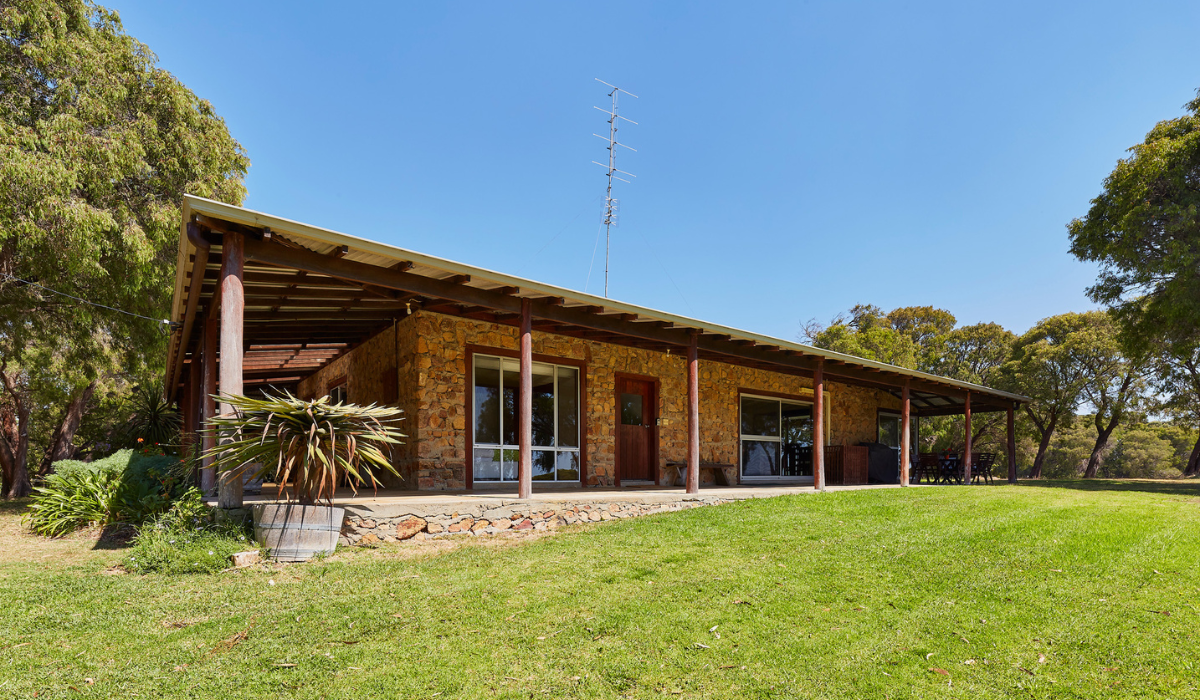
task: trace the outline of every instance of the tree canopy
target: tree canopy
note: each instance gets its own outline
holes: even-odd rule
[[[0,4],[0,274],[0,353],[10,402],[31,402],[31,373],[55,367],[54,385],[75,397],[109,372],[151,367],[160,362],[166,336],[162,325],[55,295],[27,282],[151,318],[165,318],[169,310],[182,197],[186,192],[240,205],[249,160],[212,107],[160,66],[149,48],[124,32],[117,13],[83,0],[19,0]],[[24,468],[23,446],[14,444],[0,435],[0,456],[9,483],[13,472]]]
[[[1200,230],[1200,97],[1186,104],[1187,115],[1157,123],[1141,143],[1131,147],[1129,158],[1120,159],[1085,216],[1068,224],[1072,253],[1083,260],[1099,262],[1102,267],[1097,283],[1088,290],[1092,299],[1113,309],[1132,342],[1166,338],[1174,342],[1193,342],[1200,330]]]

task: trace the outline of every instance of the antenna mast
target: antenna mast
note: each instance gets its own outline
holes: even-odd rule
[[[604,296],[608,299],[610,235],[611,227],[618,223],[619,201],[612,196],[613,179],[628,183],[630,181],[620,177],[616,173],[633,177],[637,176],[616,168],[616,147],[619,146],[635,152],[637,150],[617,141],[618,119],[637,125],[634,121],[618,115],[618,93],[624,93],[634,98],[638,96],[596,78],[597,81],[611,88],[609,95],[612,101],[611,112],[598,107],[594,108],[609,115],[609,133],[607,137],[593,133],[594,136],[608,141],[607,149],[609,153],[607,165],[596,161],[591,162],[607,169],[607,185],[603,223],[605,227],[606,242]]]

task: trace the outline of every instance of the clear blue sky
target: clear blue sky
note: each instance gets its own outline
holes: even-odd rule
[[[110,0],[131,33],[155,49],[163,66],[216,107],[252,159],[247,207],[576,290],[585,287],[602,209],[604,144],[591,134],[605,132],[602,78],[637,93],[622,112],[640,123],[620,133],[638,152],[621,154],[621,167],[638,175],[632,186],[618,183],[622,222],[614,232],[611,297],[793,340],[810,317],[825,321],[854,304],[943,306],[964,323],[994,320],[1019,333],[1047,315],[1091,307],[1084,293],[1096,270],[1068,256],[1065,224],[1085,211],[1118,158],[1160,119],[1177,116],[1200,84],[1200,3],[922,3],[625,3],[294,3]],[[587,290],[601,291],[603,242]]]

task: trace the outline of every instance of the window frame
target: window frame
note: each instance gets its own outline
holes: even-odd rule
[[[885,416],[896,420],[896,433],[902,444],[903,435],[902,434],[903,428],[902,421],[903,415],[899,409],[877,408],[876,434],[876,438],[875,442],[879,444],[886,444],[881,440],[882,435],[881,424],[882,420]],[[895,449],[899,450],[901,445],[898,445]]]
[[[334,396],[334,392],[339,390],[342,395],[342,403],[349,403],[348,375],[343,375],[330,382],[326,391],[325,395],[331,399],[331,403],[337,403],[336,397]]]
[[[541,485],[586,485],[587,447],[587,371],[586,362],[565,358],[535,354],[532,359],[535,363],[553,366],[555,390],[553,423],[554,431],[553,442],[559,442],[559,367],[577,370],[576,387],[578,446],[530,446],[535,451],[552,451],[555,455],[555,464],[560,453],[577,453],[579,480],[559,479],[556,466],[553,479],[539,479],[534,482]],[[464,364],[465,376],[464,407],[465,411],[464,432],[465,453],[464,466],[466,486],[470,489],[475,487],[474,468],[474,451],[477,447],[483,449],[497,449],[502,451],[518,450],[520,446],[503,444],[503,411],[500,418],[500,443],[475,443],[475,356],[483,356],[500,360],[500,392],[503,397],[503,373],[506,362],[519,361],[519,352],[500,348],[468,345]],[[479,484],[489,486],[504,486],[517,483],[517,480],[504,480],[502,466],[499,480],[480,480]]]
[[[743,446],[745,441],[770,442],[780,445],[780,460],[782,455],[783,432],[782,406],[786,404],[811,407],[815,405],[814,396],[781,394],[747,389],[743,389],[738,392],[736,421],[737,419],[738,439],[736,458],[739,481],[753,483],[771,482],[802,483],[813,483],[815,476],[777,476],[773,475],[759,476],[746,476],[743,472]],[[774,437],[742,434],[742,422],[743,400],[747,398],[774,402],[778,405],[779,423],[779,435]],[[823,435],[826,447],[830,444],[830,405],[831,401],[828,388],[824,392]]]

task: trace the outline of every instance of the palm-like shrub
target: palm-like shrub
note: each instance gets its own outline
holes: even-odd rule
[[[180,415],[166,398],[166,393],[161,383],[156,384],[145,384],[135,387],[130,398],[133,413],[125,429],[125,441],[129,446],[154,445],[170,445],[177,444],[182,420]]]
[[[253,478],[274,479],[282,495],[289,484],[293,485],[296,501],[309,505],[322,501],[331,502],[337,485],[346,478],[356,493],[358,484],[378,485],[375,475],[377,469],[399,476],[384,454],[384,445],[397,444],[405,437],[393,424],[401,418],[402,411],[396,408],[331,402],[328,396],[309,401],[287,393],[258,399],[227,394],[221,399],[232,406],[234,412],[215,416],[207,422],[207,429],[228,440],[208,452],[217,471],[230,471],[254,467]]]

